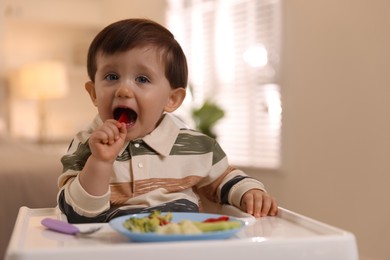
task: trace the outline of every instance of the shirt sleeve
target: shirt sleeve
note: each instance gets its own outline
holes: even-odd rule
[[[222,183],[220,187],[221,201],[224,204],[228,204],[233,205],[237,207],[240,207],[242,196],[248,191],[252,189],[257,189],[261,190],[266,191],[263,184],[259,181],[253,178],[248,176],[240,170],[236,169],[227,175],[230,177],[227,181]]]
[[[216,202],[222,204],[229,204],[240,208],[241,199],[244,193],[252,189],[257,189],[266,191],[263,184],[258,180],[249,176],[241,170],[230,166],[226,155],[218,143],[215,141],[213,148],[213,160],[208,177],[204,179],[204,181],[200,183],[199,192],[206,196],[210,201]]]
[[[58,185],[60,189],[58,195],[57,199],[59,207],[65,215],[69,216],[73,215],[77,215],[88,218],[93,218],[108,210],[110,206],[109,202],[110,196],[110,190],[105,194],[101,196],[94,196],[86,192],[79,182],[79,175],[91,153],[88,143],[89,134],[85,132],[78,134],[73,140],[68,150],[67,154],[62,157],[61,160],[63,167],[63,172],[58,179]]]
[[[90,218],[94,217],[108,210],[110,206],[109,202],[110,194],[110,190],[107,191],[107,193],[101,196],[94,196],[86,192],[80,184],[78,175],[67,182],[63,189],[64,190],[65,202],[72,207],[72,209],[78,214]]]

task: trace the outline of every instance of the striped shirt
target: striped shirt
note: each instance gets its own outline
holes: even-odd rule
[[[242,195],[250,189],[258,189],[265,190],[263,184],[257,180],[248,176],[244,172],[229,165],[226,155],[216,140],[196,131],[180,127],[172,115],[166,114],[154,131],[144,137],[126,143],[117,157],[113,165],[114,175],[110,177],[110,188],[104,196],[92,196],[85,191],[78,180],[78,174],[83,168],[91,152],[88,144],[88,140],[92,132],[103,123],[97,115],[88,130],[78,133],[73,140],[66,155],[62,156],[63,172],[57,181],[60,188],[58,198],[58,206],[71,222],[105,222],[115,217],[126,214],[149,212],[156,209],[163,211],[185,211],[196,212],[201,211],[201,197],[220,204],[229,204],[239,207]]]

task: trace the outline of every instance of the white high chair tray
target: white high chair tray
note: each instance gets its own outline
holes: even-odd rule
[[[87,237],[78,237],[54,232],[46,229],[40,223],[43,218],[48,217],[67,220],[58,210],[53,208],[33,209],[22,207],[19,212],[5,258],[7,260],[39,260],[54,259],[58,260],[81,259],[144,259],[148,260],[165,259],[182,259],[189,260],[212,259],[236,260],[245,259],[263,259],[267,260],[290,259],[311,260],[315,259],[324,260],[358,260],[358,252],[355,238],[353,234],[279,207],[278,217],[267,217],[256,219],[231,207],[224,207],[220,213],[238,217],[245,221],[247,225],[234,237],[224,240],[161,242],[142,243],[132,242],[111,228],[107,223],[81,224],[76,225],[82,230],[97,225],[103,225],[102,229],[96,233]]]

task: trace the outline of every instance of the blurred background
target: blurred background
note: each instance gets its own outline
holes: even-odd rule
[[[390,110],[390,0],[318,0],[314,1],[260,0],[176,0],[33,0],[0,0],[0,184],[1,206],[0,221],[2,234],[0,251],[5,249],[19,206],[40,207],[55,207],[56,180],[61,171],[60,158],[74,134],[87,126],[97,112],[84,89],[84,84],[88,79],[86,71],[86,52],[93,37],[105,26],[120,19],[135,17],[150,18],[168,27],[180,42],[189,60],[191,90],[185,103],[177,113],[189,126],[198,127],[204,111],[215,116],[208,126],[228,155],[231,163],[240,166],[251,175],[262,181],[283,207],[354,233],[358,243],[360,260],[379,260],[390,259],[390,227],[387,222],[390,218],[390,190],[387,186],[390,181],[390,122],[388,114]]]

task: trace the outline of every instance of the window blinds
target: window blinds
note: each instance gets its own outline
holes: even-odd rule
[[[267,168],[278,168],[280,164],[281,108],[280,90],[278,83],[279,70],[281,25],[280,18],[280,0],[169,0],[167,15],[167,24],[183,48],[188,58],[190,78],[190,84],[193,88],[192,95],[188,99],[179,113],[187,113],[187,119],[191,108],[200,106],[205,100],[210,99],[218,104],[225,112],[225,116],[215,127],[218,141],[227,154],[231,163],[240,166]]]

